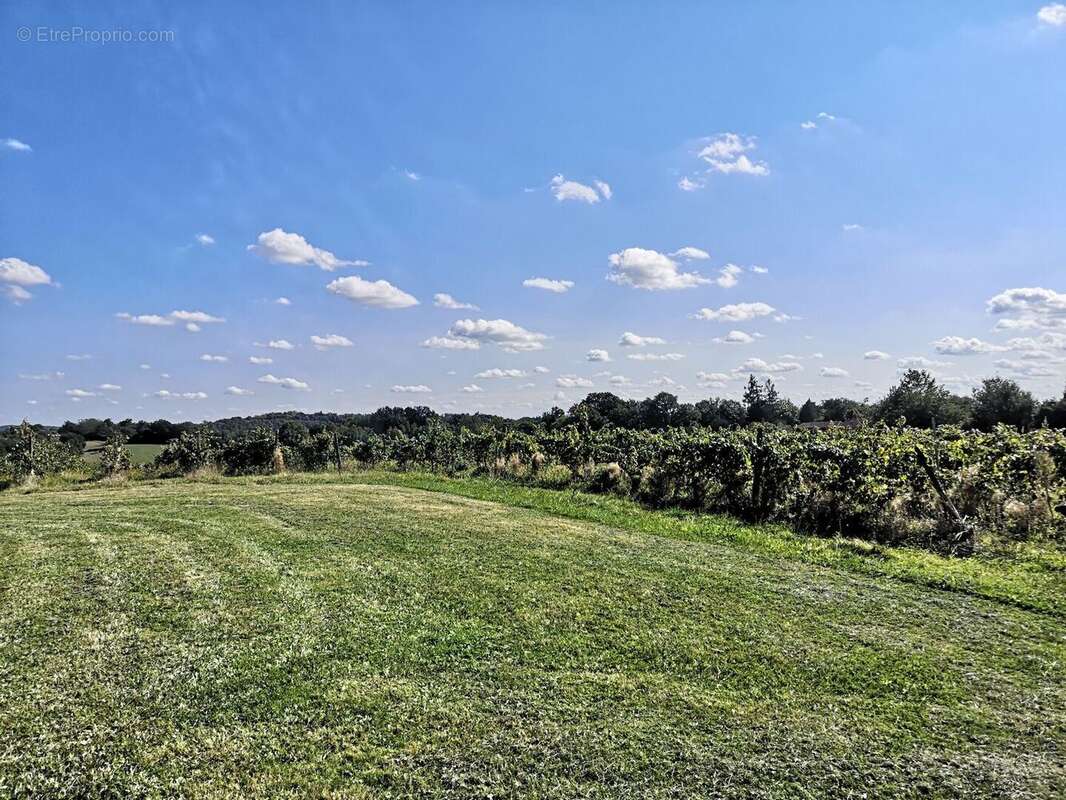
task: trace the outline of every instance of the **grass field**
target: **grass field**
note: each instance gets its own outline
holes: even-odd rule
[[[952,562],[925,554],[869,553],[873,567],[852,552],[806,548],[777,531],[639,510],[611,499],[415,477],[370,476],[151,482],[79,490],[0,495],[0,796],[390,797],[1057,797],[1066,783],[1066,642],[1060,561]]]
[[[157,444],[126,444],[125,446],[129,453],[132,466],[140,466],[151,463],[158,454],[163,450],[164,446]],[[95,464],[100,460],[100,450],[104,447],[104,442],[91,440],[86,442],[82,455],[87,462]]]

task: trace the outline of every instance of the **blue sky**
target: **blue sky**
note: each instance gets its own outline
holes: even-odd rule
[[[251,4],[5,4],[0,56],[0,420],[53,422],[87,416],[198,419],[291,408],[353,411],[407,404],[523,415],[570,403],[597,389],[639,398],[666,389],[685,400],[738,395],[747,373],[768,374],[791,398],[879,397],[907,364],[925,365],[960,393],[993,373],[1011,376],[1043,397],[1061,393],[1066,370],[1066,6],[1036,3],[708,4],[321,3],[310,7]]]

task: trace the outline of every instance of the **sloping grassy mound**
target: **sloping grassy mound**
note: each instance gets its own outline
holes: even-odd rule
[[[0,796],[677,797],[1053,797],[1066,779],[1062,756],[1066,721],[1066,638],[1060,617],[1013,604],[813,563],[728,542],[663,537],[520,508],[403,487],[321,481],[171,482],[0,497]]]

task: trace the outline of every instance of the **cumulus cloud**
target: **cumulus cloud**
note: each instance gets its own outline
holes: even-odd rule
[[[473,304],[459,301],[449,294],[445,293],[438,293],[434,295],[434,305],[437,307],[454,310],[479,310],[477,306]]]
[[[451,336],[435,336],[427,339],[422,342],[422,346],[427,348],[442,349],[465,350],[476,350],[480,348],[480,344],[477,340]]]
[[[848,377],[849,375],[848,371],[842,368],[836,367],[822,367],[820,370],[821,377],[828,378],[837,378]]]
[[[681,272],[678,263],[670,257],[658,251],[633,247],[611,254],[608,258],[611,270],[607,279],[619,284],[650,291],[675,290],[691,288],[712,282],[696,272]]]
[[[431,393],[433,389],[423,384],[419,384],[417,385],[394,385],[390,388],[393,393]]]
[[[312,246],[303,236],[276,228],[258,235],[256,244],[248,245],[246,249],[271,262],[290,265],[313,265],[330,272],[346,266],[356,267],[367,266],[369,262],[362,260],[345,260],[337,258],[332,252]]]
[[[627,354],[627,358],[636,361],[675,361],[683,359],[685,356],[680,353],[666,353],[662,354],[650,353],[642,353],[635,353]]]
[[[207,399],[208,395],[202,391],[190,392],[174,392],[164,389],[156,392],[151,395],[157,398],[171,400],[169,399],[188,400],[198,400]]]
[[[32,152],[32,148],[29,144],[14,138],[6,138],[1,141],[4,148],[19,152]]]
[[[287,389],[303,391],[309,391],[310,387],[307,383],[291,377],[277,377],[269,373],[257,379],[259,383],[277,385]]]
[[[65,390],[67,396],[80,399],[85,398],[96,397],[97,393],[78,388]]]
[[[625,386],[630,384],[631,382],[629,378],[623,375],[613,375],[609,378],[609,382],[613,385],[620,386]]]
[[[727,264],[719,270],[719,277],[715,279],[715,283],[720,287],[725,288],[730,288],[736,285],[738,281],[738,276],[743,272],[742,268],[734,264]]]
[[[711,386],[715,388],[720,388],[735,377],[726,373],[716,372],[699,371],[697,374],[697,379],[699,383]]]
[[[765,267],[757,265],[751,266],[751,271],[756,274],[767,274],[769,271],[769,269]]]
[[[419,301],[411,295],[396,287],[384,280],[367,281],[355,276],[350,276],[335,280],[326,286],[327,290],[337,295],[367,306],[386,309],[399,309],[418,305]]]
[[[167,327],[172,326],[181,321],[189,332],[200,332],[202,324],[224,323],[225,319],[200,311],[176,310],[165,316],[156,314],[140,314],[136,315],[125,312],[116,313],[116,318],[121,319],[131,324],[158,327]]]
[[[273,302],[278,305],[287,306],[291,305],[291,300],[288,298],[283,296],[278,298]]]
[[[706,308],[702,308],[692,316],[692,318],[713,321],[741,322],[771,315],[775,312],[775,308],[763,302],[746,302],[726,305],[716,310]]]
[[[701,179],[693,179],[687,176],[683,176],[677,183],[678,188],[686,192],[692,192],[697,191],[705,187],[705,182]]]
[[[734,133],[723,133],[703,141],[703,146],[697,154],[707,165],[708,171],[726,174],[746,174],[758,176],[768,175],[770,171],[768,165],[764,162],[752,161],[747,153],[756,149],[756,141],[754,137],[743,137]]]
[[[0,259],[0,283],[5,284],[3,290],[7,297],[14,302],[18,303],[31,299],[33,294],[24,287],[30,286],[55,285],[50,275],[40,267],[29,263],[19,258],[10,257]]]
[[[754,337],[742,331],[736,330],[731,330],[725,337],[716,337],[713,341],[720,344],[749,344],[755,341]]]
[[[1062,371],[1042,364],[1026,361],[1003,359],[994,361],[994,366],[998,369],[1022,377],[1037,378],[1061,376]]]
[[[575,375],[570,374],[557,377],[555,382],[557,387],[564,388],[589,388],[594,385],[591,380]]]
[[[1055,27],[1062,27],[1066,26],[1066,5],[1059,3],[1044,5],[1037,12],[1037,17],[1040,22],[1047,25]]]
[[[229,361],[228,357],[221,355],[204,354],[199,357],[201,361],[213,363],[225,363]]]
[[[752,358],[747,360],[733,370],[738,373],[743,372],[770,374],[777,374],[798,371],[803,369],[802,365],[796,362],[787,361],[769,362],[759,358]]]
[[[601,349],[590,349],[586,355],[586,360],[590,362],[610,362],[611,360],[608,351]]]
[[[312,335],[310,338],[313,345],[317,350],[327,350],[333,348],[353,347],[353,343],[349,338],[336,334],[328,334],[324,336]]]
[[[865,352],[863,355],[864,360],[886,360],[891,358],[890,354],[879,350],[871,350]]]
[[[250,356],[248,360],[250,364],[261,365],[267,365],[273,363],[273,359],[269,357]]]
[[[670,253],[669,256],[689,260],[709,260],[710,254],[704,250],[693,246],[686,246]]]
[[[226,395],[239,396],[247,396],[254,395],[254,391],[235,386],[228,386],[225,391]]]
[[[525,371],[518,369],[511,369],[491,368],[478,373],[474,376],[475,378],[488,379],[520,378],[528,375]]]
[[[603,199],[610,199],[612,195],[611,187],[604,182],[598,180],[594,181],[595,187],[566,179],[562,174],[557,174],[552,179],[550,184],[552,193],[557,201],[577,201],[592,204],[598,203]]]
[[[295,350],[295,345],[284,339],[278,339],[276,340],[270,340],[265,344],[257,342],[253,343],[258,347],[262,347],[266,348],[287,351]]]
[[[132,315],[126,312],[119,312],[114,316],[132,324],[150,326],[156,326],[161,327],[174,325],[175,321],[171,318],[153,314]]]
[[[542,366],[538,366],[534,367],[534,372],[541,374],[546,374],[550,373],[550,369],[546,367]]]
[[[996,326],[998,330],[1025,328],[1066,328],[1066,293],[1060,293],[1054,290],[1040,287],[1022,287],[1009,289],[989,299],[986,304],[986,310],[993,315],[1010,315],[1010,317],[999,320]]]
[[[930,369],[938,367],[946,366],[947,362],[938,361],[932,360],[922,356],[911,356],[902,358],[897,361],[897,366],[901,369]]]
[[[621,347],[642,347],[650,345],[662,345],[666,343],[664,339],[652,336],[641,336],[631,332],[626,331],[622,335],[618,343]]]
[[[1007,348],[980,340],[976,338],[965,338],[957,336],[946,336],[932,343],[936,352],[942,355],[953,355],[957,356],[982,354],[1005,351]]]
[[[470,384],[461,388],[461,391],[465,393],[478,393],[485,392],[483,388],[475,384]]]
[[[110,383],[102,383],[97,388],[102,391],[109,391],[113,392],[122,391],[122,386]]]
[[[495,343],[506,351],[513,352],[525,352],[543,350],[544,342],[548,337],[544,334],[530,331],[507,320],[463,319],[454,323],[448,331],[448,337],[474,341]]]
[[[217,242],[211,235],[204,233],[200,233],[195,236],[196,242],[203,246],[209,246],[213,245]]]
[[[524,287],[540,289],[555,293],[565,293],[575,285],[573,281],[551,279],[539,277],[524,280],[522,284]]]

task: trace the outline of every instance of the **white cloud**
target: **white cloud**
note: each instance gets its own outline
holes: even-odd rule
[[[666,344],[665,340],[661,338],[652,336],[641,336],[627,331],[622,334],[618,344],[623,347],[642,347],[650,345],[659,345]]]
[[[310,391],[310,386],[306,383],[290,377],[279,378],[271,374],[267,374],[259,378],[258,382],[266,384],[270,384],[282,386],[283,388],[302,391]]]
[[[485,390],[479,386],[475,384],[470,384],[461,388],[461,391],[465,393],[481,393]]]
[[[594,181],[597,188],[574,181],[566,180],[563,175],[558,174],[551,179],[551,191],[557,201],[578,201],[593,204],[597,203],[604,199],[610,199],[612,195],[610,187],[602,181]]]
[[[385,280],[367,281],[355,276],[350,276],[332,281],[326,287],[328,291],[361,304],[377,308],[392,309],[399,309],[418,305],[419,301],[411,295],[394,286]]]
[[[4,147],[11,150],[22,152],[32,152],[32,147],[26,143],[14,138],[7,138],[2,141],[3,148]]]
[[[707,140],[697,156],[708,165],[708,170],[725,174],[747,174],[759,176],[769,175],[769,166],[764,162],[754,162],[745,153],[755,149],[756,145],[754,137],[742,137],[734,133],[724,133]]]
[[[202,391],[192,392],[172,392],[166,389],[155,392],[152,396],[162,399],[202,400],[207,399],[208,395]]]
[[[1036,16],[1040,22],[1050,26],[1059,27],[1066,26],[1066,5],[1058,3],[1054,3],[1041,7],[1038,11]]]
[[[118,385],[110,383],[102,383],[97,388],[102,391],[121,391],[122,387]]]
[[[274,302],[275,304],[285,306],[290,306],[292,301],[288,298],[283,296],[277,298]]]
[[[837,378],[848,377],[849,375],[848,371],[842,368],[836,367],[822,367],[820,370],[821,377],[828,378]]]
[[[1062,375],[1061,369],[1056,369],[1040,364],[1035,364],[1030,362],[1005,359],[995,360],[994,364],[998,369],[1012,373],[1021,377],[1039,378],[1044,377],[1057,377]]]
[[[711,384],[719,387],[724,385],[735,377],[728,374],[719,372],[713,372],[699,371],[697,374],[697,379],[700,383]]]
[[[705,308],[700,309],[697,313],[691,316],[696,319],[715,321],[741,322],[771,315],[775,312],[775,308],[763,302],[756,302],[750,303],[743,303],[726,305],[716,310]]]
[[[681,272],[677,263],[667,255],[654,250],[633,247],[610,255],[608,259],[611,269],[608,279],[618,284],[651,291],[687,289],[710,283],[710,279],[706,278],[695,272]]]
[[[479,310],[477,306],[473,304],[459,301],[447,293],[438,293],[434,295],[434,306],[454,310]]]
[[[326,350],[332,348],[339,348],[352,347],[353,343],[349,338],[336,334],[328,334],[324,336],[312,335],[310,338],[313,345],[317,350]]]
[[[685,356],[680,353],[667,353],[663,354],[649,353],[632,353],[627,355],[627,358],[636,361],[675,361],[683,359]]]
[[[21,373],[18,375],[18,379],[36,381],[43,381],[63,378],[66,374],[61,371],[56,371],[51,373],[32,373],[34,374]]]
[[[890,354],[879,350],[871,350],[865,352],[863,355],[864,360],[886,360],[891,358]]]
[[[1042,287],[1011,288],[991,298],[986,304],[987,312],[993,315],[1011,314],[1012,319],[998,321],[997,329],[1005,329],[1029,327],[1066,328],[1066,294]]]
[[[475,378],[488,379],[520,378],[528,375],[525,371],[518,369],[511,369],[491,368],[478,373],[474,376]]]
[[[228,357],[220,355],[204,354],[200,356],[200,360],[205,362],[218,363],[225,363],[229,361]]]
[[[269,357],[250,356],[248,360],[251,364],[262,365],[273,364],[273,359]]]
[[[551,279],[539,277],[524,280],[522,284],[524,287],[540,289],[555,293],[565,293],[576,284],[572,281]]]
[[[525,352],[541,350],[545,347],[543,342],[548,338],[545,334],[529,331],[507,320],[462,319],[454,323],[448,331],[448,337],[473,340],[479,342],[493,342],[509,352]]]
[[[847,223],[842,225],[842,230],[846,232],[860,231],[863,230],[863,226],[861,224],[853,223]]]
[[[564,388],[589,388],[593,386],[593,382],[587,379],[572,374],[570,375],[562,375],[557,378],[555,382],[557,387]]]
[[[777,374],[798,371],[803,369],[799,363],[787,361],[775,362],[766,362],[765,360],[757,358],[752,358],[747,360],[733,370],[738,373],[743,372],[764,373]]]
[[[936,352],[942,355],[971,355],[1005,351],[1005,347],[989,343],[976,338],[965,338],[957,336],[946,336],[932,343]]]
[[[815,122],[810,120],[808,120],[801,123],[800,127],[805,130],[811,130],[816,128],[817,126]]]
[[[433,389],[423,384],[416,385],[393,385],[390,390],[395,393],[431,393]]]
[[[769,269],[765,267],[757,265],[751,267],[751,272],[758,274],[767,274],[769,271]]]
[[[9,257],[0,260],[0,283],[7,284],[2,288],[7,297],[16,304],[32,299],[33,295],[24,287],[43,285],[56,285],[49,274],[40,267],[29,263],[17,258]]]
[[[754,337],[742,331],[736,330],[731,330],[725,337],[716,337],[713,341],[720,344],[749,344],[755,341]]]
[[[718,286],[724,288],[730,288],[736,285],[738,281],[738,277],[742,272],[742,268],[734,264],[728,264],[719,270],[719,277],[714,281]]]
[[[608,351],[601,349],[590,349],[586,355],[586,360],[590,362],[610,362],[611,360]]]
[[[629,385],[631,383],[630,379],[625,376],[621,375],[612,375],[609,379],[609,381],[612,385],[621,386]]]
[[[706,251],[693,246],[685,246],[668,254],[671,257],[689,260],[709,260],[710,254]]]
[[[121,312],[114,315],[118,318],[136,325],[155,326],[159,327],[170,326],[175,324],[174,320],[168,317],[152,314],[132,315],[126,312]]]
[[[435,336],[427,339],[422,342],[423,347],[439,349],[472,350],[476,350],[480,348],[479,342],[475,340],[450,336]]]
[[[418,182],[422,179],[421,175],[413,171],[408,170],[404,170],[404,176],[410,180],[414,182]]]
[[[214,316],[202,311],[175,310],[170,313],[170,317],[178,321],[196,323],[219,323],[226,322],[224,318]]]
[[[228,386],[225,391],[226,394],[236,396],[249,396],[254,394],[253,390],[244,389],[237,386]]]
[[[254,346],[286,351],[290,351],[295,349],[295,345],[284,339],[280,339],[276,340],[271,340],[264,344],[256,342]]]
[[[246,246],[248,250],[271,262],[292,265],[314,265],[326,271],[331,271],[348,266],[360,267],[367,266],[369,262],[362,260],[343,260],[336,257],[332,252],[312,246],[299,234],[286,232],[278,227],[270,231],[259,233],[256,244]]]
[[[97,393],[78,388],[73,389],[69,389],[65,391],[65,395],[75,398],[89,398],[98,396]]]
[[[677,185],[682,191],[689,192],[693,192],[701,189],[705,187],[705,182],[700,179],[694,180],[684,175],[678,182]]]
[[[210,234],[200,233],[195,236],[195,240],[202,246],[208,246],[213,245],[217,242]]]
[[[91,360],[93,357],[89,354],[66,354],[65,359],[71,361],[82,361]]]
[[[936,361],[920,356],[903,357],[897,361],[897,366],[901,369],[930,369],[938,367],[946,366],[947,362]]]

